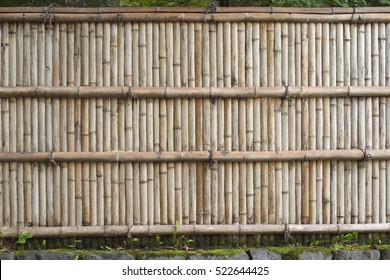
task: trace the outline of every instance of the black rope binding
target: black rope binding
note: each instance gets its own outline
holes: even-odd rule
[[[356,17],[357,15],[359,23],[365,24],[364,17],[364,13],[363,15],[363,16],[362,16],[358,14],[357,13],[357,8],[359,7],[357,3],[355,1],[352,6],[353,8],[353,10],[351,18],[350,23],[353,23],[353,19],[355,15]]]
[[[214,159],[213,152],[212,150],[208,150],[209,154],[209,166],[212,167],[213,165],[217,165],[218,164],[217,160]]]
[[[49,23],[47,24],[52,25],[54,18],[54,21],[58,24],[59,22],[56,16],[55,11],[55,7],[59,7],[59,5],[53,3],[49,5],[46,11],[44,18],[44,24]]]
[[[214,16],[215,11],[216,13],[217,7],[214,3],[210,3],[208,7],[207,7],[205,11],[205,15],[210,14],[212,15],[212,20],[215,25],[216,23]]]
[[[49,161],[52,166],[57,167],[58,165],[55,160],[54,155],[54,151],[51,151],[49,157]]]
[[[371,159],[372,157],[372,155],[366,152],[368,151],[365,149],[360,148],[359,150],[361,150],[363,154],[363,156],[360,162],[361,166],[365,167],[363,166],[365,166],[365,162]]]
[[[289,100],[288,91],[289,93],[289,86],[285,85],[284,86],[285,90],[284,95],[282,98],[283,101],[288,100]]]
[[[130,100],[134,100],[138,101],[138,98],[133,94],[131,88],[133,87],[129,86],[128,89],[128,95],[127,95],[129,102]]]

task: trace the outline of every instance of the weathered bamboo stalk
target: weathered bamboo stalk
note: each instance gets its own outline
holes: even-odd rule
[[[253,203],[252,207],[254,207],[253,212],[253,216],[252,223],[257,224],[261,224],[261,163],[255,163],[253,169],[254,169],[253,174],[254,179],[253,184]],[[252,64],[253,84],[255,86],[260,86],[260,23],[253,23],[252,46],[253,54],[252,58],[253,60]],[[260,99],[254,99],[253,102],[253,145],[252,150],[257,151],[261,151],[261,120]]]
[[[165,162],[160,165],[160,209],[161,224],[167,224],[168,222],[167,197],[168,199],[167,188],[167,166]],[[165,34],[166,28],[165,23],[159,23],[159,65],[160,69],[159,76],[159,86],[166,85],[166,32]],[[167,151],[167,112],[166,99],[161,99],[159,106],[159,123],[160,131],[159,135],[160,151]]]
[[[110,86],[118,86],[118,24],[111,24],[110,35]],[[112,189],[111,193],[112,199],[111,210],[112,208],[111,217],[111,223],[114,225],[119,225],[120,214],[119,209],[120,204],[119,201],[119,186],[120,182],[119,173],[119,165],[115,163],[111,165],[112,181]],[[118,124],[119,115],[118,104],[118,100],[114,97],[111,101],[111,140],[110,138],[111,145],[111,149],[117,150],[119,145]]]
[[[205,14],[203,9],[202,13],[195,13],[191,11],[185,12],[174,12],[159,13],[143,12],[135,13],[137,12],[119,11],[116,13],[108,13],[95,11],[91,13],[55,13],[55,19],[61,22],[67,22],[71,23],[87,21],[90,22],[116,22],[120,21],[141,22],[200,22],[209,21],[224,22],[228,21],[241,22],[309,22],[320,23],[324,22],[341,23],[360,23],[362,19],[363,14],[357,14],[355,17],[355,12],[351,12],[344,14],[335,14],[329,15],[325,14],[307,13],[309,14],[291,13],[289,10],[274,14],[273,10],[265,12],[244,12],[240,13],[232,12]],[[18,11],[14,13],[0,13],[0,22],[14,22],[25,21],[26,14]],[[377,22],[385,22],[389,21],[389,15],[386,13],[366,13],[364,12],[364,22],[370,23]],[[28,12],[28,20],[31,22],[44,22],[47,12]]]
[[[348,225],[344,224],[324,225],[301,225],[297,224],[275,225],[182,225],[177,227],[174,225],[165,225],[127,226],[104,226],[76,227],[55,227],[47,228],[43,227],[39,228],[10,228],[4,229],[4,238],[13,238],[19,236],[21,232],[28,232],[32,234],[36,237],[43,238],[58,237],[62,238],[71,237],[93,237],[100,236],[105,237],[126,236],[130,234],[133,236],[150,236],[161,235],[159,236],[171,235],[174,231],[179,235],[222,235],[229,234],[236,235],[259,234],[283,234],[287,232],[290,234],[343,234],[350,233],[355,231],[359,233],[387,233],[390,228],[390,224],[387,223],[383,224],[366,224]]]
[[[317,98],[326,97],[387,97],[390,93],[389,87],[383,86],[325,86],[321,87],[309,86],[290,86],[286,87],[282,86],[270,87],[202,87],[129,87],[92,87],[88,86],[74,87],[70,86],[66,87],[46,86],[25,86],[23,87],[4,87],[0,89],[0,97],[6,98],[15,97],[48,98],[52,97],[83,98],[93,98],[97,97],[106,98],[127,98],[131,97],[139,99],[140,98],[204,98],[208,99],[221,98],[265,98],[269,97],[274,98],[308,98],[313,97]]]
[[[9,166],[9,190],[8,190],[10,202],[9,203],[9,209],[6,209],[6,215],[9,215],[6,221],[11,227],[15,227],[17,224],[17,176],[17,167],[16,163],[10,163]],[[9,59],[9,75],[5,77],[9,86],[16,86],[17,73],[16,72],[16,62],[17,64],[16,57],[17,53],[16,52],[16,23],[10,23],[9,30]],[[8,106],[8,112],[7,112],[9,120],[9,129],[8,133],[9,149],[10,152],[16,152],[16,139],[17,135],[16,128],[17,101],[16,98],[10,98]]]
[[[174,50],[173,23],[167,23],[166,26],[166,80],[164,83],[168,86],[174,86]],[[175,215],[175,171],[175,167],[173,163],[167,163],[167,194],[168,220],[168,224],[176,224]],[[166,132],[167,142],[167,151],[174,151],[174,100],[168,98],[166,108],[167,128]]]
[[[379,44],[379,74],[378,72],[379,80],[379,85],[386,85],[386,51],[385,47],[386,43],[386,27],[384,23],[380,23],[379,26],[378,36]],[[386,98],[381,97],[379,101],[380,105],[379,112],[379,149],[382,149],[386,148]],[[386,161],[379,161],[380,174],[379,183],[380,187],[379,192],[382,193],[386,193]],[[386,197],[383,195],[379,195],[379,222],[384,223],[386,222]]]
[[[309,162],[302,162],[302,185],[301,189],[302,193],[301,204],[301,222],[306,225],[309,221],[309,180],[310,176],[309,169]],[[308,24],[302,24],[301,29],[302,34],[301,43],[301,58],[302,62],[301,65],[302,69],[301,74],[301,79],[302,85],[308,85],[308,61],[309,57],[308,34]],[[302,132],[301,138],[302,138],[301,149],[306,151],[309,147],[309,108],[308,99],[303,99],[301,106],[302,114],[301,118]]]
[[[152,60],[153,86],[159,86],[160,81],[159,60],[159,26],[158,22],[153,24],[152,45]],[[154,224],[161,224],[160,190],[160,165],[155,163],[154,168],[154,184],[153,188],[154,200]],[[155,99],[153,102],[153,151],[160,151],[160,109],[159,111],[160,101]]]
[[[189,23],[188,26],[188,86],[192,87],[195,86],[195,31],[195,27],[193,23]],[[196,194],[196,163],[190,163],[189,180],[189,224],[196,224],[196,203],[197,199]],[[188,134],[189,139],[188,142],[189,146],[188,147],[190,151],[195,150],[196,146],[196,119],[195,98],[190,98],[188,108],[189,109],[188,124],[189,129]]]

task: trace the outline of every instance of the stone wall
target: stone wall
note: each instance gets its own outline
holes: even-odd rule
[[[241,250],[232,250],[192,251],[188,252],[180,251],[117,251],[113,252],[107,251],[39,251],[3,253],[0,254],[0,260],[294,260],[298,259],[303,260],[390,260],[390,248],[376,249],[364,249],[342,250],[333,251],[328,248],[310,248],[298,247],[296,248],[276,248]]]

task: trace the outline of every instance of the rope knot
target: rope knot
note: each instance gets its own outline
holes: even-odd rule
[[[361,166],[365,166],[365,162],[371,159],[372,157],[372,155],[366,152],[368,151],[365,149],[360,148],[361,152],[362,150],[363,156],[360,162],[361,162]]]

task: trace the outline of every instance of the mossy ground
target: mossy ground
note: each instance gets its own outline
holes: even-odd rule
[[[49,250],[54,252],[71,253],[75,254],[79,259],[88,254],[100,254],[104,252],[127,252],[133,255],[138,259],[146,259],[152,257],[174,257],[179,256],[184,258],[189,255],[198,254],[222,256],[231,256],[241,252],[245,252],[251,250],[265,249],[282,255],[288,259],[299,259],[302,252],[322,252],[326,254],[330,254],[334,251],[341,250],[363,250],[373,248],[373,249],[384,250],[390,249],[390,240],[389,235],[355,235],[332,236],[296,236],[286,239],[281,236],[247,236],[244,238],[229,235],[225,236],[212,237],[202,236],[172,236],[137,238],[77,238],[55,239],[44,239],[34,238],[27,240],[25,244],[15,244],[16,240],[0,240],[0,251],[7,252],[12,252],[18,255],[27,253],[34,250]]]

